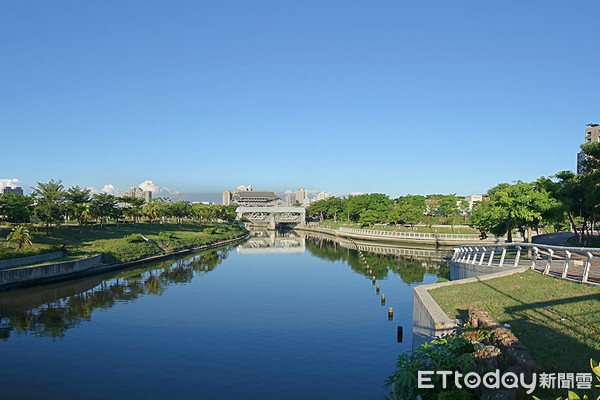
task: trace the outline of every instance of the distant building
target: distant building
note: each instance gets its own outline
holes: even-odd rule
[[[152,198],[152,192],[150,191],[146,191],[138,187],[130,187],[130,191],[126,193],[127,196],[134,197],[143,198],[146,203],[150,202]]]
[[[308,199],[308,195],[307,191],[303,188],[299,188],[295,193],[295,195],[296,203],[303,204],[301,205],[306,205],[309,203]]]
[[[593,143],[600,142],[600,125],[595,123],[590,123],[586,125],[584,140],[584,144],[588,144]],[[584,171],[585,153],[581,150],[577,155],[577,173],[581,175]]]
[[[481,195],[468,195],[470,196],[465,196],[464,198],[469,204],[469,211],[470,213],[473,209],[474,204],[477,202],[482,202],[483,200],[483,196]]]
[[[223,193],[222,201],[223,205],[229,205],[233,204],[249,206],[258,205],[267,205],[272,204],[281,199],[272,191],[254,191],[251,185],[247,186],[239,186],[235,191],[225,190]]]
[[[232,192],[228,189],[224,191],[222,195],[222,204],[228,206],[226,205],[230,205],[232,196]]]
[[[286,206],[293,206],[295,203],[295,198],[293,194],[291,193],[287,193],[285,197]]]
[[[22,195],[24,194],[23,191],[22,187],[5,187],[4,186],[2,194],[10,193],[14,193]]]
[[[329,199],[330,197],[331,196],[327,193],[323,191],[322,191],[316,195],[316,201],[325,200]]]

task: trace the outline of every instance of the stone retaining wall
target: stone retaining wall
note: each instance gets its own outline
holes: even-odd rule
[[[99,264],[102,256],[102,253],[88,258],[58,263],[4,270],[0,271],[0,288],[7,288],[28,285],[62,279],[68,276],[88,270]]]
[[[48,253],[36,255],[35,256],[23,257],[12,259],[4,260],[0,260],[0,269],[10,268],[25,265],[39,263],[52,260],[63,256],[63,251]]]

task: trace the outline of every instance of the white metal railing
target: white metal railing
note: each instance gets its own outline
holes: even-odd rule
[[[349,233],[353,233],[363,235],[383,237],[393,237],[415,239],[433,239],[469,241],[479,241],[480,239],[479,235],[475,234],[458,234],[436,233],[405,232],[396,231],[376,230],[362,229],[356,228],[340,227],[338,231]]]
[[[465,264],[493,266],[501,268],[506,267],[518,267],[529,266],[532,270],[536,270],[546,275],[551,275],[584,283],[600,285],[600,248],[587,248],[556,246],[525,243],[513,243],[490,245],[470,245],[454,247],[454,253],[451,259],[452,262]]]

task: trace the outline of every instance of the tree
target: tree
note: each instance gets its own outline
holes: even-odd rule
[[[186,201],[178,201],[173,203],[169,206],[170,214],[176,218],[178,224],[182,224],[181,223],[185,217],[189,217],[193,215],[193,209],[190,203]]]
[[[337,222],[338,213],[342,213],[344,209],[344,202],[341,198],[335,197],[330,197],[330,198],[326,200],[326,212],[328,216],[329,217],[333,216],[334,221]]]
[[[465,199],[463,199],[459,201],[458,206],[458,210],[463,217],[463,222],[465,222],[466,224],[468,213],[469,215],[470,207],[470,203]]]
[[[19,252],[25,244],[32,245],[32,238],[28,229],[23,226],[19,226],[13,228],[7,237],[7,241],[17,243]]]
[[[208,222],[212,221],[213,215],[212,210],[210,205],[201,203],[196,203],[192,205],[193,215],[198,218],[199,218],[201,222]]]
[[[423,217],[423,210],[416,205],[409,202],[402,202],[402,200],[390,214],[390,221],[395,223],[410,224],[413,229],[415,224],[419,223]]]
[[[445,217],[445,218],[450,220],[451,226],[452,231],[454,231],[454,220],[453,216],[457,214],[459,210],[458,204],[457,203],[457,199],[456,195],[445,195],[440,197],[437,204],[437,212]]]
[[[309,215],[319,215],[319,219],[322,223],[327,210],[327,200],[320,200],[313,203],[306,209],[306,213]]]
[[[380,215],[376,211],[372,210],[364,210],[360,215],[359,222],[363,225],[367,225],[370,227],[375,223],[379,221]]]
[[[530,243],[532,238],[531,230],[539,225],[543,220],[548,210],[555,206],[555,201],[540,184],[518,181],[512,185],[504,183],[492,188],[489,192],[490,201],[479,204],[473,212],[472,219],[473,225],[480,230],[482,237],[486,237],[488,232],[498,235],[508,234],[508,242],[512,242],[512,229],[518,229],[524,237],[526,232]]]
[[[142,208],[145,202],[143,198],[132,196],[121,196],[120,201],[126,206],[123,209],[123,213],[127,216],[131,217],[135,225],[138,219],[142,214]]]
[[[104,193],[98,193],[93,195],[90,206],[91,214],[93,218],[99,219],[102,228],[103,223],[107,223],[109,218],[114,218],[117,222],[121,215],[122,210],[117,206],[118,198],[113,195]]]
[[[0,196],[0,217],[3,217],[7,222],[22,223],[26,223],[30,222],[33,209],[33,200],[30,196],[26,196],[16,193],[10,192]]]
[[[82,229],[84,223],[86,223],[90,217],[90,213],[88,207],[91,200],[90,195],[90,189],[82,189],[78,186],[75,186],[68,189],[67,193],[65,195],[67,212],[76,219],[81,229]]]
[[[49,225],[52,223],[60,224],[63,218],[64,209],[63,208],[63,203],[65,196],[64,187],[61,180],[56,181],[51,180],[47,183],[38,182],[38,187],[34,189],[33,194],[37,200],[37,204],[35,210],[36,217],[46,226],[46,233],[49,234]]]
[[[409,195],[396,199],[396,207],[391,212],[389,216],[390,222],[397,223],[410,224],[414,230],[414,225],[422,221],[426,208],[425,197],[418,195],[410,195]]]
[[[142,211],[143,213],[148,219],[151,225],[154,219],[158,218],[159,215],[158,210],[159,212],[159,207],[155,201],[151,199],[151,201],[147,203],[142,207]]]

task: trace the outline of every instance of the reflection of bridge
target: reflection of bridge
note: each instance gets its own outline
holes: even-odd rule
[[[282,236],[276,235],[276,231],[272,231],[267,235],[259,236],[250,238],[238,246],[236,251],[240,254],[253,254],[276,253],[305,253],[305,238],[298,236]]]
[[[254,207],[248,206],[239,206],[236,211],[238,220],[242,220],[243,217],[256,225],[266,225],[267,228],[271,229],[275,229],[276,225],[280,223],[293,224],[301,224],[305,223],[305,208],[301,207],[266,206],[258,206]]]

